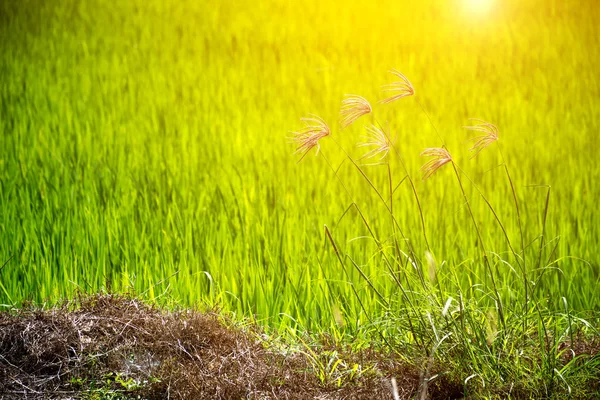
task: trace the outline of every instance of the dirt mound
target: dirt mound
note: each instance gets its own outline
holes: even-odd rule
[[[386,372],[375,369],[341,385],[320,382],[306,357],[298,353],[284,354],[264,346],[257,336],[227,326],[218,314],[191,311],[165,312],[129,298],[110,296],[98,296],[79,300],[75,308],[70,304],[48,310],[30,308],[0,313],[0,393],[4,399],[75,398],[213,399],[220,398],[279,398],[283,399],[328,398],[392,398],[389,380],[384,376],[397,376],[401,397],[413,395],[418,387],[418,373],[400,367],[392,362],[382,362]]]

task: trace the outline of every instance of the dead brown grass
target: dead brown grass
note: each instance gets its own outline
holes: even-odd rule
[[[0,399],[90,398],[93,393],[109,392],[125,398],[166,399],[228,399],[233,398],[318,399],[392,399],[389,377],[397,378],[401,398],[409,398],[418,390],[419,372],[392,358],[372,352],[347,354],[348,360],[375,367],[369,372],[347,381],[340,387],[334,383],[320,383],[307,359],[300,353],[276,351],[265,345],[254,331],[236,329],[217,313],[203,313],[192,311],[165,312],[134,299],[109,295],[97,295],[46,310],[30,307],[0,313]],[[441,383],[441,387],[430,393],[433,398],[458,398],[461,387]]]

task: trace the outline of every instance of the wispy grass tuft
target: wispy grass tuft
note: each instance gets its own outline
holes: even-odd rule
[[[340,112],[340,124],[344,129],[353,123],[362,116],[368,114],[372,112],[372,108],[369,102],[363,97],[355,95],[347,94],[345,99],[342,102],[342,106]]]
[[[307,125],[298,131],[292,132],[291,140],[297,145],[295,154],[302,154],[298,162],[302,160],[313,148],[317,148],[316,154],[318,154],[320,147],[319,141],[324,138],[330,135],[330,129],[326,122],[318,116],[305,117],[300,119]]]
[[[549,189],[543,206],[541,230],[537,251],[526,251],[517,193],[505,163],[504,165],[513,196],[522,249],[516,250],[501,216],[476,182],[461,169],[450,153],[437,129],[436,133],[445,145],[425,149],[420,156],[431,157],[421,168],[425,181],[447,164],[451,165],[456,177],[462,199],[470,220],[475,236],[474,246],[479,256],[458,264],[438,263],[426,239],[426,248],[418,248],[394,213],[394,178],[390,164],[389,150],[394,150],[406,174],[399,182],[409,179],[425,233],[426,227],[418,195],[407,168],[385,129],[378,125],[367,125],[368,138],[358,147],[373,147],[362,158],[379,157],[387,167],[386,174],[390,195],[388,201],[376,183],[375,173],[369,175],[338,142],[334,142],[383,205],[388,215],[369,220],[337,169],[327,163],[352,199],[353,203],[377,248],[371,259],[386,272],[392,286],[399,290],[396,294],[368,273],[334,238],[334,231],[326,228],[327,238],[352,290],[353,295],[369,325],[389,351],[422,360],[420,385],[415,394],[419,399],[426,399],[433,382],[442,374],[461,374],[464,394],[512,396],[536,396],[553,397],[559,393],[571,396],[574,383],[565,372],[574,367],[572,362],[560,357],[558,349],[573,343],[573,320],[563,296],[564,314],[546,305],[544,299],[531,293],[530,286],[537,287],[544,272],[552,269],[555,248],[546,255],[546,227],[549,208]],[[463,128],[483,134],[473,139],[472,158],[498,140],[499,130],[496,125],[480,120],[473,120],[476,124]],[[402,73],[392,70],[401,80],[387,88],[398,93],[380,103],[385,104],[403,97],[414,95],[414,87]],[[484,217],[478,216],[463,182],[463,177],[483,200],[493,218],[490,226]],[[488,251],[489,241],[497,247],[498,243],[483,232],[500,229],[500,241],[504,240],[510,251]],[[379,315],[367,306],[372,293],[379,301]],[[376,224],[385,225],[380,221],[389,220],[387,237],[372,227]],[[347,112],[347,126],[363,114]],[[584,323],[580,328],[580,334],[590,335],[594,330]],[[346,265],[347,259],[359,274],[355,279]],[[356,280],[365,282],[365,291],[358,291]],[[532,363],[541,362],[541,368],[532,372]],[[510,275],[518,276],[521,271],[522,285]],[[532,274],[539,279],[535,282],[528,282]],[[527,265],[536,267],[527,272]],[[521,358],[527,353],[527,361]]]

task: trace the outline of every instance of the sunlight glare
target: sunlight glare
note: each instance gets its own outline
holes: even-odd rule
[[[483,14],[489,12],[492,7],[494,0],[465,0],[465,7],[468,12],[475,14]]]

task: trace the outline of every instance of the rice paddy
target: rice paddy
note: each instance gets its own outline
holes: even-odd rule
[[[267,0],[246,4],[156,0],[109,3],[100,0],[32,1],[0,1],[0,303],[10,307],[26,301],[49,304],[82,293],[127,292],[164,306],[217,307],[236,318],[254,320],[270,334],[296,338],[327,333],[334,341],[357,349],[372,346],[400,354],[423,370],[422,395],[439,362],[464,385],[464,395],[562,398],[570,393],[593,397],[599,359],[589,352],[598,337],[600,301],[600,218],[598,210],[600,168],[596,163],[600,86],[599,10],[594,3],[545,0],[495,1],[487,8],[460,1],[294,2]]]

